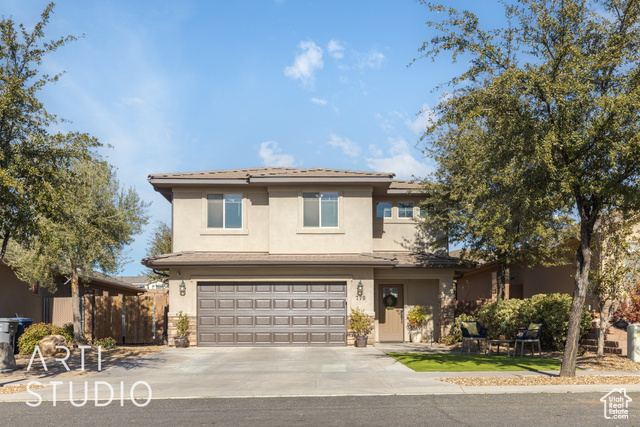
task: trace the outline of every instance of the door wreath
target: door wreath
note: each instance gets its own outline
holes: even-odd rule
[[[384,303],[387,309],[395,309],[398,301],[397,297],[392,294],[388,294],[383,300]]]

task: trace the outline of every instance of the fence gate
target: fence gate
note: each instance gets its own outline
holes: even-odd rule
[[[120,344],[162,344],[167,333],[168,295],[148,296],[97,296],[85,295],[85,336],[93,338],[103,338],[110,337]]]

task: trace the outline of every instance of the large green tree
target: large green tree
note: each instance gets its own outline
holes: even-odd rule
[[[76,38],[71,36],[44,42],[44,29],[49,20],[53,7],[51,3],[43,12],[40,20],[29,33],[22,24],[17,26],[11,19],[0,19],[0,245],[0,261],[4,256],[9,240],[14,239],[19,242],[25,242],[39,233],[37,217],[42,216],[60,219],[64,211],[60,205],[62,186],[62,172],[70,167],[74,159],[89,158],[92,149],[100,145],[96,140],[85,135],[76,133],[50,133],[50,126],[58,122],[57,116],[49,114],[38,98],[39,92],[49,84],[57,81],[61,75],[41,74],[38,69],[44,58]]]
[[[604,211],[628,212],[640,208],[640,124],[638,120],[640,109],[640,40],[639,25],[640,3],[636,0],[521,0],[504,4],[508,24],[503,28],[483,30],[476,15],[467,11],[462,12],[440,5],[428,4],[431,11],[445,16],[443,20],[427,22],[438,33],[420,49],[426,58],[433,59],[444,53],[451,53],[454,59],[463,58],[468,64],[464,72],[450,81],[451,93],[438,104],[436,121],[427,131],[423,140],[437,160],[444,159],[458,148],[458,143],[477,147],[466,154],[472,158],[439,163],[442,170],[460,167],[459,173],[465,173],[467,167],[487,156],[491,163],[470,184],[470,192],[490,186],[494,177],[514,175],[513,186],[494,189],[507,211],[513,213],[519,205],[547,219],[562,218],[569,211],[577,220],[580,242],[575,255],[576,267],[573,299],[561,372],[562,376],[574,376],[580,329],[580,316],[587,292],[594,227]],[[458,150],[459,157],[464,157],[464,150]]]
[[[42,216],[39,225],[44,231],[42,236],[32,241],[29,246],[12,245],[10,261],[20,279],[28,283],[39,282],[44,288],[56,290],[55,276],[64,275],[70,279],[72,293],[74,336],[77,340],[82,338],[79,286],[91,280],[98,270],[107,274],[115,274],[124,256],[123,250],[143,228],[147,221],[146,210],[147,206],[133,189],[122,189],[111,166],[105,161],[95,159],[90,161],[75,162],[72,169],[65,174],[63,200],[68,220],[61,223]]]

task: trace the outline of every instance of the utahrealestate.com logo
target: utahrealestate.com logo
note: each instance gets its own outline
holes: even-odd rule
[[[601,398],[600,401],[604,403],[604,419],[629,420],[629,415],[628,404],[633,400],[627,396],[625,388],[616,388],[611,391]]]
[[[129,399],[135,406],[142,407],[147,406],[151,400],[152,396],[152,391],[150,385],[144,381],[137,381],[129,388]],[[94,388],[95,396],[94,405],[97,407],[102,407],[110,405],[114,401],[115,395],[114,388],[111,384],[104,381],[94,381]],[[69,395],[69,400],[72,405],[76,407],[84,406],[88,402],[89,386],[88,381],[84,381],[84,398],[78,401],[74,400],[74,388],[73,381],[68,381]],[[35,391],[32,387],[37,385],[39,389],[43,385],[37,381],[30,381],[27,385],[27,392],[36,397],[38,401],[32,402],[29,401],[25,403],[32,407],[38,407],[43,401],[42,396]],[[66,352],[66,356],[62,358],[55,358],[55,361],[61,363],[67,371],[71,370],[66,362],[70,356],[70,351],[68,347],[64,346],[54,346],[58,349]],[[134,396],[137,386],[146,387],[148,394],[145,402],[137,402]],[[33,353],[27,369],[30,370],[36,354],[40,355],[40,360],[45,371],[49,371],[42,354],[38,346],[36,346]],[[52,388],[52,404],[56,407],[57,399],[57,386],[65,383],[61,381],[50,381],[49,384]],[[124,406],[125,398],[125,392],[124,381],[119,383],[120,394],[119,398],[120,406]],[[91,346],[79,346],[81,353],[81,370],[85,371],[85,349],[91,349]],[[98,371],[102,371],[101,347],[98,347]],[[102,388],[104,392],[108,391],[108,395],[99,396],[99,388]],[[102,397],[102,402],[98,399]]]

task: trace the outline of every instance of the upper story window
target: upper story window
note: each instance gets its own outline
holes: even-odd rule
[[[413,211],[414,211],[413,207],[413,203],[403,202],[399,202],[398,205],[398,218],[413,218]]]
[[[379,218],[391,218],[392,216],[392,203],[388,202],[378,202],[376,205],[376,217]]]
[[[339,196],[337,192],[325,192],[321,193],[303,193],[303,227],[338,227],[338,214],[339,216],[338,202]]]
[[[207,228],[238,229],[242,228],[242,194],[207,194]]]

